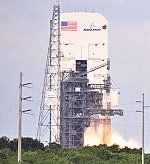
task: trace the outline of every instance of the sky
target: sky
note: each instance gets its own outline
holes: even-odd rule
[[[23,114],[23,136],[36,137],[38,118],[39,114],[42,88],[43,84],[45,64],[49,41],[49,23],[52,13],[53,1],[51,0],[0,0],[0,84],[0,136],[6,136],[12,138],[17,138],[18,124],[18,108],[19,86],[19,73],[23,71],[23,83],[32,82],[32,88],[23,88],[23,97],[32,96],[32,101],[23,102],[23,110],[32,109],[32,115]],[[61,12],[72,12],[76,11],[95,12],[99,12],[107,18],[109,26],[109,55],[111,62],[111,68],[110,73],[112,78],[120,89],[119,100],[119,106],[116,108],[122,108],[124,111],[124,117],[119,117],[115,116],[112,120],[113,124],[113,129],[120,133],[126,140],[133,138],[141,145],[141,113],[137,113],[136,110],[142,110],[142,103],[136,103],[137,100],[142,100],[142,93],[145,93],[145,105],[150,105],[150,55],[149,56],[150,48],[150,0],[81,0],[61,0]],[[150,153],[150,108],[145,108],[145,151]]]

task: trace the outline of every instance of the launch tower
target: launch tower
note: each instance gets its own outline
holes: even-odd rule
[[[54,4],[53,15],[50,25],[50,38],[49,49],[47,59],[42,97],[37,134],[39,140],[44,141],[51,142],[55,141],[59,143],[64,147],[80,147],[84,145],[84,133],[88,127],[93,127],[96,131],[100,124],[103,132],[102,136],[104,145],[108,143],[111,127],[111,116],[118,115],[122,116],[124,112],[120,109],[112,109],[112,106],[117,105],[117,91],[112,90],[111,85],[111,79],[109,73],[110,65],[110,61],[108,57],[108,24],[106,19],[99,13],[86,13],[82,12],[70,13],[60,13],[60,6],[58,2]]]

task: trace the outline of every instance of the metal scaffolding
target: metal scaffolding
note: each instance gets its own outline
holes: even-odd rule
[[[88,81],[87,77],[76,77],[76,74],[72,72],[69,73],[63,72],[61,83],[61,89],[60,108],[60,144],[64,147],[69,147],[67,148],[75,147],[79,147],[83,146],[84,142],[84,131],[85,127],[88,127],[90,122],[89,119],[90,119],[87,115],[86,105],[87,91],[87,85]]]
[[[84,144],[84,133],[87,127],[90,127],[91,121],[91,119],[93,115],[97,115],[106,116],[105,121],[107,117],[108,117],[110,121],[110,116],[118,115],[121,116],[123,115],[123,111],[120,109],[103,109],[102,101],[103,97],[103,95],[102,90],[106,89],[107,90],[106,85],[92,84],[94,85],[88,85],[89,80],[88,79],[86,75],[87,71],[86,73],[81,73],[81,74],[71,71],[64,71],[62,73],[60,97],[60,143],[62,147],[73,148],[82,147]],[[101,89],[100,90],[96,92],[97,88]]]
[[[60,85],[60,35],[60,6],[58,1],[55,1],[53,12],[52,20],[50,22],[50,38],[48,51],[46,65],[44,80],[44,82],[42,94],[42,98],[41,102],[39,119],[38,123],[37,138],[41,141],[50,143],[50,142],[59,140],[59,105]]]

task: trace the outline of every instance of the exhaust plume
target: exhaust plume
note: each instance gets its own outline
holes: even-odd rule
[[[86,133],[85,131],[84,142],[84,146],[91,146],[95,145],[104,144],[103,142],[103,138],[102,134],[103,129],[99,126],[98,130],[94,131],[96,130],[92,127],[87,128]],[[109,146],[113,145],[114,144],[120,145],[119,146],[120,148],[124,148],[126,146],[130,148],[138,148],[140,147],[138,143],[133,139],[132,138],[126,141],[119,133],[113,130],[112,129],[108,143],[105,143]]]

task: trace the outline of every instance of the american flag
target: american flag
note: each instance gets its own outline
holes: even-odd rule
[[[77,21],[61,21],[61,31],[77,31]]]

